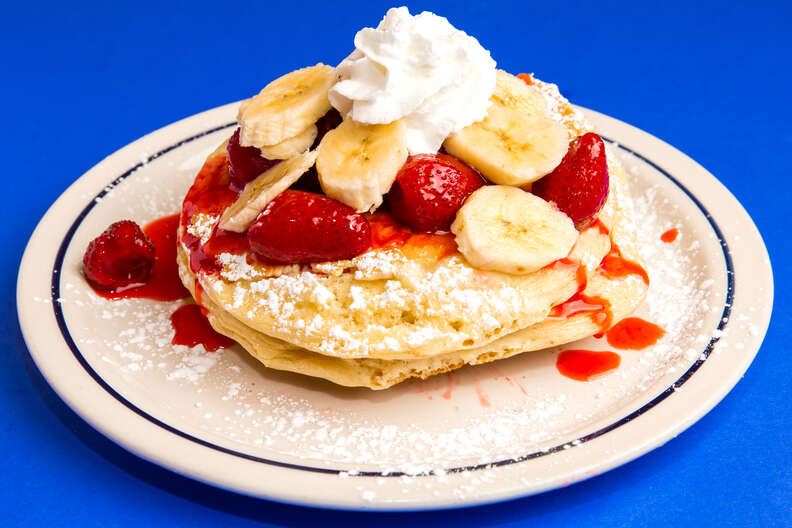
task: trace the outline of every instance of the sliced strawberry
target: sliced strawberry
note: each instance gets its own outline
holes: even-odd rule
[[[288,189],[271,201],[248,230],[248,240],[253,251],[266,261],[283,264],[292,264],[349,259],[367,251],[372,246],[370,226],[366,218],[349,207],[337,201],[318,194]]]
[[[607,199],[609,186],[609,178],[604,143],[596,133],[587,133],[572,142],[566,155],[556,169],[533,184],[531,192],[544,199],[555,203],[557,207],[572,219],[577,229],[583,229],[592,223]]]
[[[240,145],[239,140],[240,130],[238,127],[228,142],[227,149],[229,163],[231,186],[236,190],[241,190],[245,185],[270,168],[280,162],[280,160],[269,160],[262,157],[259,149],[255,147],[245,147]]]
[[[329,111],[321,118],[317,122],[316,124],[318,132],[315,140],[311,148],[315,149],[319,144],[327,132],[336,128],[343,120],[343,119],[339,112],[333,108]]]
[[[393,216],[403,223],[419,230],[428,231],[448,231],[457,212],[469,195],[485,183],[481,176],[473,169],[455,157],[445,154],[422,154],[409,157],[399,172],[388,196],[390,209]]]
[[[128,220],[113,223],[101,235],[90,242],[83,259],[84,275],[95,288],[106,291],[116,291],[126,287],[145,283],[149,278],[155,258],[155,248],[150,239],[135,222]]]

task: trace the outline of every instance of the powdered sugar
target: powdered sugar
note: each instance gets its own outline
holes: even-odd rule
[[[169,425],[213,444],[254,456],[324,468],[346,470],[341,476],[351,481],[363,501],[381,501],[380,488],[387,479],[357,478],[361,471],[431,473],[437,478],[401,477],[398,480],[405,495],[435,493],[440,485],[455,478],[453,495],[461,498],[473,496],[494,476],[489,471],[447,474],[448,469],[469,464],[484,464],[533,452],[545,452],[554,446],[571,451],[580,445],[579,437],[624,415],[666,387],[702,355],[710,339],[724,333],[715,329],[720,321],[726,283],[721,271],[719,243],[689,217],[692,208],[677,207],[683,201],[672,185],[652,176],[650,167],[622,153],[626,166],[635,168],[634,194],[640,250],[653,281],[645,304],[637,314],[666,328],[667,335],[655,346],[643,351],[622,352],[622,366],[617,371],[585,384],[563,378],[554,369],[555,351],[528,354],[420,382],[410,382],[380,393],[334,386],[264,368],[238,347],[207,354],[201,347],[189,348],[169,344],[173,335],[168,318],[180,303],[157,303],[143,300],[105,301],[91,293],[78,272],[82,240],[68,254],[60,299],[66,322],[86,362],[111,386],[134,404]],[[393,256],[364,260],[357,271],[373,280],[394,280]],[[733,316],[726,331],[748,336],[762,333],[752,316],[754,309]],[[456,287],[451,295],[465,317],[475,312],[478,300]],[[293,308],[282,297],[259,285],[268,309],[286,313]],[[335,329],[324,332],[319,314],[302,322],[308,332],[323,333],[341,341],[350,337]],[[156,209],[158,215],[174,212],[172,200],[153,197],[144,209],[137,209],[135,218],[147,218],[139,211]],[[659,242],[659,234],[672,226],[680,229],[679,239],[673,245]],[[409,303],[409,297],[397,283],[389,288],[392,301]],[[257,278],[239,260],[228,259],[232,272]],[[127,201],[119,189],[101,207],[110,207]],[[437,333],[429,326],[416,332],[411,338],[419,342]],[[455,281],[455,269],[439,273],[432,280]],[[591,340],[575,344],[585,348],[607,348],[603,341]],[[350,310],[360,309],[362,291],[351,295]],[[314,292],[317,304],[333,300],[321,291]],[[234,292],[233,305],[245,301],[246,291]],[[167,193],[175,196],[185,191],[190,175],[184,177],[183,188]],[[504,310],[516,301],[508,297],[499,300]],[[729,344],[733,351],[745,346],[741,339]],[[52,308],[50,299],[39,298],[42,307]],[[382,347],[391,348],[394,344],[384,339]]]

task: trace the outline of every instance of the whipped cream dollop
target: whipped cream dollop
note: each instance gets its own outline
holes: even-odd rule
[[[496,63],[476,39],[453,27],[446,18],[427,12],[412,17],[406,7],[390,9],[376,29],[364,28],[357,33],[354,40],[356,50],[337,67],[339,82],[330,90],[329,97],[331,103],[343,116],[364,124],[382,124],[404,119],[407,126],[407,146],[410,154],[435,153],[449,135],[485,117],[495,85]]]

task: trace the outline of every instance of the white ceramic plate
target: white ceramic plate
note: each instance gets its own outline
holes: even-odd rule
[[[642,249],[652,281],[649,296],[637,314],[664,327],[667,333],[657,345],[643,351],[623,351],[620,369],[586,383],[563,378],[554,366],[559,349],[537,352],[379,391],[340,388],[325,382],[265,369],[238,347],[215,353],[172,345],[168,316],[177,304],[144,300],[104,301],[93,294],[79,272],[82,255],[87,243],[113,221],[128,217],[144,224],[165,214],[178,213],[181,199],[207,154],[230,134],[236,103],[198,114],[150,134],[114,153],[80,178],[54,203],[34,232],[21,263],[17,294],[20,322],[30,353],[48,382],[70,407],[98,430],[137,455],[192,478],[241,493],[292,503],[354,509],[427,509],[486,503],[535,493],[588,478],[633,459],[671,439],[711,409],[742,376],[759,348],[770,318],[773,288],[769,258],[758,231],[740,204],[711,174],[680,152],[648,134],[602,114],[585,112],[630,170]],[[661,243],[660,233],[677,226],[681,237],[672,244]],[[592,338],[575,344],[575,348],[604,349],[608,344]]]

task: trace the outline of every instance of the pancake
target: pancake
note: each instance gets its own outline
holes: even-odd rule
[[[595,224],[583,230],[569,257],[525,276],[475,269],[456,249],[452,236],[409,233],[349,260],[298,266],[272,266],[253,259],[243,243],[226,244],[208,258],[212,265],[203,267],[217,221],[229,199],[225,194],[218,200],[203,199],[194,189],[222,187],[227,164],[223,144],[209,156],[184,203],[178,260],[181,280],[207,312],[209,321],[217,331],[232,338],[267,367],[323,378],[341,385],[383,389],[410,378],[424,378],[471,364],[480,364],[594,335],[631,313],[643,301],[648,283],[640,264],[626,173],[609,151],[608,156],[610,183],[608,198]],[[592,129],[560,95],[554,85],[532,81],[547,99],[553,117],[566,126],[572,138]],[[386,213],[375,213],[370,222],[376,228],[394,229]]]

